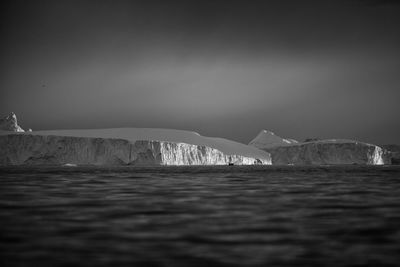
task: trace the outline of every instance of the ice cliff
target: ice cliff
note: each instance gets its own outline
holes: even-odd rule
[[[391,164],[396,165],[400,165],[400,146],[398,145],[393,144],[389,145],[384,145],[380,146],[384,149],[385,149],[385,153],[387,157]]]
[[[268,164],[287,165],[360,164],[377,165],[390,163],[394,158],[394,152],[389,152],[376,145],[350,140],[312,140],[300,143],[295,140],[282,138],[267,130],[262,131],[247,145],[235,142],[227,139],[212,137],[206,137],[194,132],[168,129],[146,128],[122,128],[71,130],[59,130],[26,132],[18,125],[16,115],[13,113],[0,120],[0,165],[62,165],[66,164],[77,165],[226,165],[232,163],[236,165]]]
[[[383,149],[375,145],[349,140],[322,140],[320,141],[303,143],[287,146],[276,147],[266,150],[271,153],[273,164],[284,165],[318,165],[349,164],[378,165],[385,164],[384,153]]]
[[[289,139],[285,139],[275,135],[271,132],[263,130],[249,145],[260,148],[270,153],[272,158],[272,164],[281,165],[314,165],[353,164],[378,165],[390,163],[384,151],[381,147],[375,145],[357,141],[341,139],[321,140],[316,140],[308,142],[293,142]]]
[[[241,155],[228,155],[214,148],[184,143],[178,143],[162,141],[139,140],[134,142],[122,139],[79,137],[73,137],[44,135],[22,134],[7,134],[5,135],[0,135],[0,165],[61,165],[66,164],[89,165],[225,165],[232,163],[239,165],[262,164],[271,164],[270,159],[263,159],[248,157]]]
[[[6,117],[0,119],[0,130],[6,131],[19,132],[24,132],[24,130],[18,125],[16,116],[12,111],[8,116],[4,116]]]

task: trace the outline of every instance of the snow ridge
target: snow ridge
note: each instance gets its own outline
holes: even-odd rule
[[[268,149],[274,147],[289,145],[298,143],[299,142],[293,139],[287,139],[280,137],[276,135],[272,132],[267,130],[263,130],[248,144],[251,146],[261,149]]]

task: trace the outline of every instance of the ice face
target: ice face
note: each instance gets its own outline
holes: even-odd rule
[[[281,165],[320,165],[347,164],[380,165],[388,163],[385,157],[383,149],[378,146],[357,141],[343,140],[321,140],[321,141],[302,143],[294,145],[277,147],[266,150],[271,153],[272,159],[272,164]]]
[[[4,153],[0,153],[0,165],[39,165],[43,164],[52,165],[74,164],[81,165],[198,165],[227,165],[230,163],[237,165],[271,164],[271,158],[259,158],[233,154],[226,154],[217,149],[206,146],[202,146],[184,143],[144,140],[140,140],[133,142],[122,139],[81,137],[54,136],[48,135],[15,134],[10,134],[6,135],[0,135],[0,148]]]

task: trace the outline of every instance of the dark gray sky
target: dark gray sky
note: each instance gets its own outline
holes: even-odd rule
[[[156,127],[194,130],[204,135],[224,137],[247,143],[262,129],[268,129],[282,136],[301,140],[308,137],[333,138],[348,138],[377,143],[400,143],[400,15],[400,6],[394,1],[208,1],[171,1],[167,0],[121,1],[14,1],[1,1],[1,38],[0,115],[13,111],[18,115],[21,126],[35,130],[50,129],[125,127]]]

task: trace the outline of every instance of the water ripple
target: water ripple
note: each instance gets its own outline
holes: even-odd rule
[[[0,169],[0,246],[2,266],[237,266],[397,266],[400,261],[400,167],[361,167],[357,166],[337,167],[265,167],[259,166],[237,167],[156,167],[140,168],[134,167],[112,168],[106,167],[48,168],[30,167]]]

